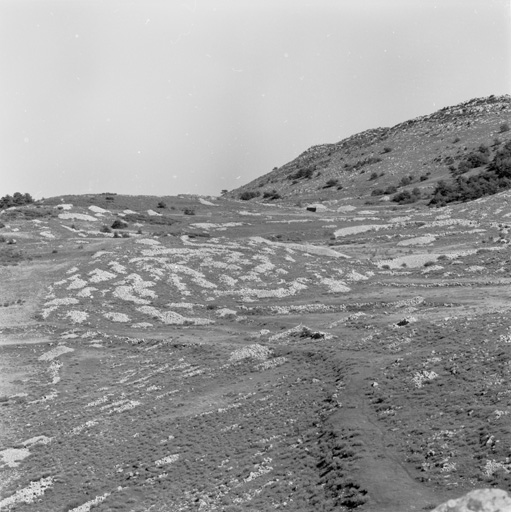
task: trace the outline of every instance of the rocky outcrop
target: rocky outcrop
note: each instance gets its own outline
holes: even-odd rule
[[[498,489],[477,489],[457,499],[450,500],[434,509],[433,512],[511,512],[511,498],[506,491]]]

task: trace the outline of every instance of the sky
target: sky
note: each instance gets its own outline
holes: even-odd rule
[[[389,126],[474,98],[511,93],[511,0],[0,0],[0,196],[18,191],[39,198],[70,194],[113,192],[121,194],[174,195],[183,193],[213,195],[238,187],[290,161],[312,145],[335,142],[366,129]]]

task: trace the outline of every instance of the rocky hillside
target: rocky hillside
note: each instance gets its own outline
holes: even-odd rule
[[[451,183],[462,174],[464,179],[485,171],[487,165],[511,139],[510,125],[511,97],[507,95],[473,99],[457,105],[444,108],[432,114],[416,118],[389,128],[375,128],[355,135],[336,143],[313,146],[290,162],[227,194],[228,197],[247,200],[285,202],[294,204],[300,201],[309,202],[327,202],[331,205],[339,201],[361,199],[365,202],[375,203],[394,199],[396,194],[404,192],[404,197],[395,199],[408,203],[420,201],[426,204],[430,202],[441,180]]]

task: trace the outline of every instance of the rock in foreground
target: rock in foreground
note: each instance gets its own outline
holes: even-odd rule
[[[470,492],[464,496],[457,499],[450,500],[434,509],[434,512],[511,512],[511,498],[506,491],[498,489],[479,489]]]

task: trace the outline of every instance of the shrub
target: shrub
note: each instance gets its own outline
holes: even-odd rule
[[[122,235],[123,238],[129,238],[130,236],[129,232],[123,232]]]
[[[103,225],[100,230],[100,232],[105,233],[111,233],[111,229],[108,226],[104,225]]]
[[[263,193],[263,198],[266,199],[273,200],[280,199],[281,197],[281,196],[275,189],[271,191],[267,191]]]
[[[290,180],[310,179],[312,178],[315,170],[316,170],[316,166],[308,166],[310,167],[305,167],[298,170],[294,173],[292,173],[286,177]]]
[[[129,225],[125,222],[119,219],[116,219],[111,226],[112,229],[126,229],[128,226]]]
[[[428,180],[428,176],[424,175],[421,175],[420,177],[420,181],[422,182]]]
[[[508,122],[505,122],[501,124],[499,128],[500,133],[502,133],[506,132],[510,130],[510,126]]]
[[[414,179],[413,175],[408,175],[410,176],[405,176],[401,178],[399,185],[402,186],[406,186],[412,183],[413,179]]]
[[[383,153],[388,153],[392,151],[392,148],[388,146],[387,146],[383,148]]]
[[[338,179],[332,178],[328,180],[322,188],[324,189],[333,187],[337,185],[338,183]]]
[[[114,233],[114,238],[120,238],[120,236],[118,232],[116,230]]]
[[[260,196],[260,192],[258,191],[244,191],[239,197],[240,199],[245,201],[250,200],[256,197],[258,197]]]
[[[391,185],[387,187],[384,192],[385,195],[389,195],[393,194],[397,192],[397,187],[393,185]]]
[[[373,172],[369,178],[369,181],[374,180],[376,180],[379,176],[377,172]]]
[[[167,207],[166,203],[162,201],[160,201],[159,203],[158,201],[157,208],[160,209],[166,209]]]
[[[420,191],[418,188],[414,188],[412,192],[406,190],[399,193],[392,197],[392,201],[401,204],[410,204],[416,202],[420,197]]]
[[[384,190],[380,188],[375,188],[377,189],[372,190],[371,195],[374,196],[380,196],[385,194],[385,192]]]
[[[192,208],[188,208],[190,207],[183,209],[183,213],[186,215],[195,215],[195,210]]]

